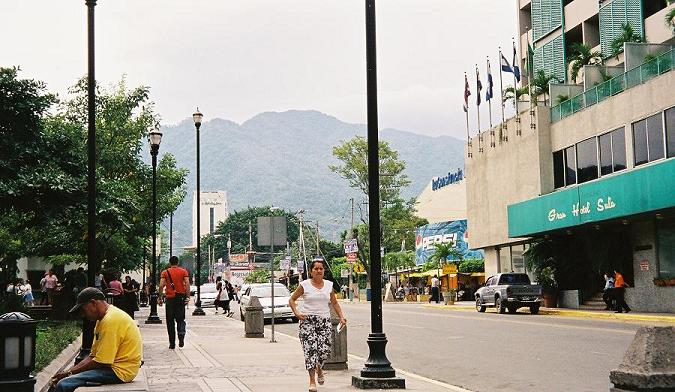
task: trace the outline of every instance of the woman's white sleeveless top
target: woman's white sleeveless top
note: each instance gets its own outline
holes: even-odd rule
[[[310,278],[301,282],[304,292],[303,314],[308,315],[314,315],[324,317],[330,317],[329,302],[330,304],[330,296],[333,286],[332,282],[324,279],[322,289],[318,289],[312,285]]]

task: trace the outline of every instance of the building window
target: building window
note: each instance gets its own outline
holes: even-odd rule
[[[600,156],[600,169],[601,175],[607,175],[626,168],[625,134],[624,128],[622,127],[608,133],[599,136],[598,140]]]
[[[633,136],[635,155],[635,166],[663,158],[665,156],[664,151],[663,113],[658,113],[643,120],[633,123]]]
[[[597,155],[598,155],[596,143],[596,137],[584,140],[576,145],[578,176],[578,183],[583,183],[598,178],[598,160]]]
[[[667,146],[667,155],[669,158],[675,156],[675,107],[674,107],[665,111],[666,138]]]
[[[215,219],[214,208],[212,207],[209,208],[210,220],[209,233],[212,234],[214,233],[215,225]]]
[[[561,151],[557,151],[553,153],[553,160],[554,182],[554,189],[565,187],[565,168],[563,152],[561,149]]]
[[[575,184],[577,179],[576,174],[575,148],[574,146],[573,146],[564,149],[565,159],[565,184],[568,185]]]
[[[657,242],[658,250],[659,272],[660,279],[675,278],[675,220],[669,220],[667,221],[659,221],[657,225]]]

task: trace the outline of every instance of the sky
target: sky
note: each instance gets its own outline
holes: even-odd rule
[[[96,9],[96,75],[98,83],[109,87],[125,77],[129,87],[150,86],[152,99],[164,125],[174,124],[190,116],[198,105],[207,122],[210,118],[222,118],[241,123],[261,112],[297,109],[319,110],[347,122],[366,124],[365,0],[99,0]],[[504,47],[510,62],[511,42],[516,33],[516,0],[377,0],[377,52],[379,128],[394,128],[432,136],[447,135],[466,140],[466,122],[463,110],[464,71],[469,74],[471,90],[470,129],[473,136],[477,129],[475,105],[475,68],[478,63],[484,87],[486,83],[486,57],[490,56],[495,84],[495,95],[499,97],[498,47]],[[86,8],[84,0],[44,0],[20,1],[0,0],[0,66],[21,66],[20,77],[45,81],[49,90],[62,96],[87,71]],[[486,129],[488,112],[483,89],[482,128]],[[500,117],[499,106],[494,100],[493,119]],[[505,76],[504,87],[513,80]]]

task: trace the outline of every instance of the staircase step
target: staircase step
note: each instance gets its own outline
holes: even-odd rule
[[[589,305],[584,304],[580,305],[579,309],[586,310],[591,310],[598,311],[605,310],[605,305],[603,304],[599,306],[593,305]]]

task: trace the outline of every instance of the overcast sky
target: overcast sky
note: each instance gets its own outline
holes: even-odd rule
[[[238,0],[216,1],[160,0],[99,0],[96,9],[96,75],[99,82],[109,86],[125,75],[129,86],[148,85],[164,124],[175,123],[189,116],[198,105],[206,120],[217,117],[229,119],[240,123],[261,112],[294,109],[316,109],[348,122],[366,123],[365,42],[365,9],[363,0]],[[475,134],[475,64],[479,63],[482,79],[486,85],[485,59],[490,56],[495,84],[495,95],[499,95],[498,46],[505,47],[510,61],[511,39],[516,33],[516,0],[382,0],[377,2],[378,74],[380,125],[430,135],[449,135],[464,139],[466,135],[464,114],[462,108],[464,72],[469,72],[472,93],[471,130]],[[0,66],[21,66],[21,76],[45,81],[49,89],[60,94],[86,73],[86,8],[84,0],[46,0],[18,1],[0,0]],[[482,125],[487,125],[487,106],[482,104]],[[499,117],[496,100],[493,109],[495,121]]]

